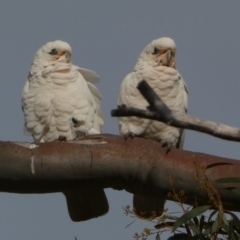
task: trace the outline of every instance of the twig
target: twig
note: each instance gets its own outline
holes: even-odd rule
[[[186,114],[178,113],[180,112],[170,110],[161,99],[154,91],[145,80],[144,80],[139,83],[137,87],[149,104],[148,110],[144,110],[135,108],[128,108],[125,106],[118,106],[118,109],[111,110],[111,115],[114,117],[128,117],[133,116],[160,121],[175,127],[188,129],[206,133],[222,139],[234,141],[240,141],[240,129],[229,126],[211,121],[201,119],[190,116]]]

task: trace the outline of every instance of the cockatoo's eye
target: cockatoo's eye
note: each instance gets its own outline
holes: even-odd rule
[[[52,49],[51,52],[48,53],[51,55],[57,55],[58,53],[56,49]]]
[[[151,54],[156,55],[159,53],[159,49],[155,47],[154,50],[155,51]]]

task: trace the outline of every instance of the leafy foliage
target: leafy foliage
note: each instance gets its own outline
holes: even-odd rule
[[[240,178],[234,177],[230,178],[222,178],[215,181],[217,183],[240,183]]]
[[[186,198],[185,193],[183,190],[176,192],[173,179],[169,176],[170,183],[172,187],[172,192],[167,195],[181,207],[183,213],[181,216],[176,216],[168,213],[168,209],[164,209],[163,213],[160,217],[156,218],[156,214],[153,213],[153,218],[147,219],[155,224],[154,229],[149,229],[145,228],[141,234],[136,233],[133,238],[145,240],[151,235],[156,235],[155,240],[161,240],[161,235],[163,232],[170,231],[175,234],[167,240],[189,240],[187,239],[214,240],[221,239],[236,240],[240,239],[240,220],[234,213],[224,210],[219,194],[208,179],[206,173],[208,169],[224,165],[229,165],[229,163],[215,163],[204,167],[200,167],[195,165],[196,169],[195,176],[199,189],[206,191],[209,198],[199,203],[197,201],[193,207],[185,206],[184,201]],[[219,179],[215,182],[228,183],[239,183],[240,178],[226,178],[222,179]],[[240,194],[240,190],[236,189],[236,187],[228,187],[227,190],[234,194]],[[128,206],[124,209],[126,214],[133,214],[137,219],[137,215]]]

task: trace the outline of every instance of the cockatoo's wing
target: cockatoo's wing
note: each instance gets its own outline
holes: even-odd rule
[[[176,145],[176,148],[183,149],[184,142],[185,138],[185,131],[186,130],[182,129],[180,131],[180,136]]]
[[[127,107],[133,107],[145,110],[148,105],[148,104],[144,97],[142,96],[137,88],[138,83],[142,80],[140,76],[135,72],[131,72],[133,73],[128,74],[123,81],[120,87],[120,91],[118,100],[118,104],[119,106],[124,105]],[[147,128],[151,120],[135,117],[121,117],[117,120],[119,120],[119,126],[120,134],[124,136],[126,138],[130,136],[133,137],[142,135]]]
[[[102,127],[104,123],[104,117],[102,112],[101,111],[100,106],[102,98],[102,97],[99,91],[93,84],[99,82],[100,80],[100,78],[95,72],[88,69],[82,68],[78,68],[78,70],[84,78],[86,81],[89,89],[92,95],[94,100],[94,104],[96,112],[96,117],[94,121],[93,128],[90,129],[89,134],[98,134],[102,132]]]
[[[22,110],[24,113],[26,106],[23,105],[26,105],[25,100],[27,99],[23,99],[28,95],[29,89],[29,81],[26,81],[23,89],[22,96]],[[24,134],[27,135],[31,135],[31,132],[28,131],[26,127],[26,123],[25,122],[24,129]]]
[[[78,67],[79,71],[87,82],[93,83],[93,84],[98,82],[100,81],[100,77],[93,71],[83,68],[79,68]]]
[[[95,118],[93,125],[93,127],[89,130],[89,134],[98,134],[102,132],[102,127],[104,123],[104,117],[102,111],[101,113],[100,105],[102,97],[99,91],[94,85],[89,82],[87,82],[88,87],[93,97],[95,109],[96,113],[94,114],[96,115]]]
[[[187,95],[189,92],[187,87],[183,79],[181,77],[182,84],[183,82],[184,87],[182,91],[183,95],[183,103],[185,112],[187,115],[188,107],[188,99]],[[178,141],[176,145],[176,148],[183,149],[184,142],[185,138],[185,134],[186,130],[184,129],[180,129],[180,136]]]

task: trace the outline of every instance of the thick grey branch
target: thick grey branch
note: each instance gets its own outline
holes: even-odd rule
[[[239,161],[202,154],[179,150],[174,148],[167,154],[164,148],[162,148],[158,142],[139,138],[130,139],[126,141],[121,137],[110,135],[100,135],[83,141],[66,142],[37,143],[36,146],[23,143],[4,142],[0,142],[0,191],[4,192],[27,193],[39,193],[64,192],[84,188],[92,189],[96,188],[111,188],[120,190],[124,189],[131,193],[145,194],[167,198],[167,194],[172,188],[170,184],[169,177],[175,182],[175,191],[184,190],[188,198],[187,202],[190,204],[195,202],[195,197],[202,198],[207,198],[207,192],[198,188],[198,183],[195,178],[195,163],[199,166],[204,166],[218,162],[227,162],[235,165],[228,165],[220,166],[207,170],[207,175],[212,184],[214,180],[225,177],[239,177],[240,167]],[[227,209],[231,210],[240,211],[240,196],[229,193],[225,186],[238,187],[234,184],[214,184],[222,198],[223,202],[228,203]]]
[[[138,88],[141,93],[150,104],[148,108],[150,110],[144,110],[133,108],[127,108],[124,106],[120,106],[116,109],[111,111],[111,115],[115,117],[120,117],[135,116],[160,121],[175,127],[189,129],[197,131],[206,133],[214,136],[220,138],[233,141],[240,141],[240,129],[232,127],[222,124],[211,121],[201,119],[190,116],[186,114],[182,114],[178,112],[170,110],[164,103],[155,93],[151,87],[149,86],[147,82],[143,80],[139,83]]]

